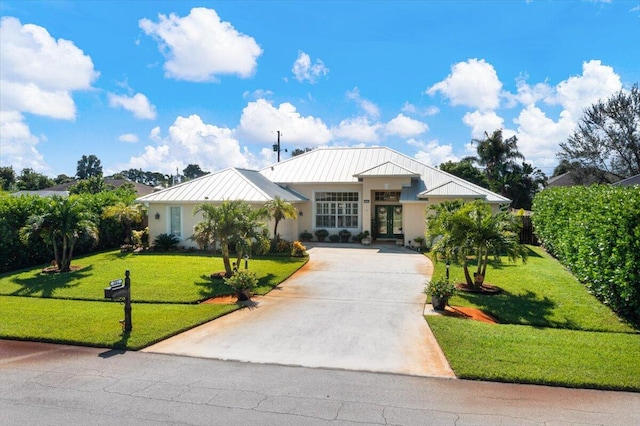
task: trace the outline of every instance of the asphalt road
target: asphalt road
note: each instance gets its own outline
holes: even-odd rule
[[[0,340],[0,422],[3,426],[24,425],[287,425],[564,425],[640,425],[640,394],[468,381],[463,380],[247,363],[147,353]]]

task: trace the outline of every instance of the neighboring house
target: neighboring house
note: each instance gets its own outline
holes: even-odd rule
[[[42,190],[23,190],[17,191],[11,194],[12,195],[18,197],[24,195],[34,195],[42,197],[50,197],[54,196],[69,197],[69,191],[59,190],[44,189]]]
[[[576,176],[571,172],[568,172],[552,177],[548,179],[547,184],[545,188],[548,188],[564,186],[589,186],[600,182],[597,177],[592,175],[586,176]],[[611,181],[619,180],[619,177],[609,173],[606,177]]]
[[[640,185],[640,174],[638,174],[622,180],[614,183],[611,185],[622,186],[628,187],[626,186]]]
[[[319,148],[270,166],[259,171],[231,168],[216,172],[136,199],[148,207],[150,240],[162,233],[171,233],[179,237],[185,247],[195,244],[186,238],[192,236],[193,226],[202,220],[201,214],[194,216],[194,208],[201,203],[219,203],[225,200],[244,200],[257,207],[278,196],[294,204],[299,213],[297,220],[281,220],[278,230],[283,239],[296,240],[301,232],[327,228],[330,234],[336,234],[343,229],[348,229],[354,235],[366,230],[381,239],[404,239],[405,244],[416,237],[424,235],[426,214],[429,206],[452,199],[484,200],[496,210],[511,203],[509,199],[385,147],[365,148]]]
[[[142,183],[133,182],[123,179],[105,179],[104,181],[106,186],[112,186],[118,188],[125,184],[131,184],[136,192],[137,196],[143,196],[154,192],[154,188],[148,185],[140,184]],[[77,184],[78,180],[71,180],[71,181],[60,184],[47,188],[41,191],[66,191],[67,195],[68,195],[70,187]]]

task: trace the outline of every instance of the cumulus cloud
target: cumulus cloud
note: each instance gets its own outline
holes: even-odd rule
[[[126,133],[119,136],[118,140],[122,142],[131,143],[137,143],[139,140],[138,136],[134,134],[130,133]]]
[[[493,111],[487,112],[473,111],[475,112],[466,113],[463,117],[463,121],[467,126],[471,127],[471,136],[474,138],[482,138],[485,132],[490,134],[495,130],[503,127],[504,120]]]
[[[70,41],[63,39],[54,39],[45,28],[31,24],[22,24],[16,17],[3,17],[0,21],[0,100],[0,113],[2,117],[2,132],[0,132],[0,149],[3,164],[13,165],[17,169],[27,167],[42,170],[47,167],[36,147],[42,138],[32,135],[23,113],[29,113],[57,119],[74,120],[76,113],[76,107],[72,97],[73,91],[90,89],[92,83],[100,74],[94,70],[92,59]]]
[[[439,93],[449,99],[452,105],[462,105],[478,109],[484,111],[496,109],[499,105],[500,95],[502,85],[493,66],[482,59],[469,59],[468,61],[455,64],[451,69],[451,72],[445,80],[439,82],[427,89],[426,94],[433,95]]]
[[[133,113],[136,118],[143,119],[154,120],[156,117],[156,107],[150,103],[148,99],[144,94],[138,93],[133,96],[117,95],[109,92],[108,96],[109,102],[109,106],[114,108],[121,107]]]
[[[157,23],[145,18],[139,21],[140,28],[148,35],[152,36],[159,44],[159,48],[166,59],[164,66],[166,77],[195,82],[217,81],[217,76],[225,74],[234,74],[244,78],[252,76],[257,69],[257,59],[263,51],[253,38],[237,31],[231,23],[222,21],[214,9],[193,8],[187,17],[180,17],[174,14],[167,15],[159,14]]]
[[[179,116],[169,128],[167,137],[161,139],[158,127],[151,131],[153,136],[159,139],[157,145],[147,145],[144,149],[144,153],[139,156],[131,158],[127,164],[121,165],[119,169],[140,168],[144,170],[156,170],[166,173],[174,173],[176,169],[182,170],[189,164],[198,164],[205,170],[219,170],[230,166],[239,167],[248,167],[249,163],[231,129],[218,127],[213,125],[204,123],[200,117],[194,114],[188,117]]]
[[[378,119],[380,116],[380,112],[378,107],[372,102],[368,100],[361,97],[359,90],[356,86],[353,90],[347,92],[347,98],[354,101],[368,116],[374,119]]]
[[[310,56],[306,53],[300,50],[298,57],[294,63],[292,70],[295,79],[301,82],[307,81],[313,84],[316,83],[319,78],[328,75],[329,70],[320,59],[316,59],[315,63],[312,63]]]
[[[335,137],[340,139],[364,143],[371,143],[378,142],[379,138],[378,132],[383,128],[383,125],[379,123],[370,123],[368,117],[358,117],[350,119],[346,119],[340,122],[338,126],[332,128],[331,131]]]
[[[321,119],[310,116],[303,117],[297,110],[295,106],[289,103],[283,103],[276,107],[266,100],[260,99],[253,102],[249,102],[243,110],[237,132],[245,141],[274,144],[276,130],[283,130],[283,143],[295,145],[314,146],[325,144],[332,139],[331,133]]]
[[[449,161],[459,161],[458,157],[453,154],[453,149],[451,144],[444,145],[440,145],[437,140],[433,140],[426,142],[412,138],[407,141],[408,144],[417,148],[418,148],[418,152],[415,154],[415,158],[423,163],[436,167],[440,165],[441,163]]]
[[[399,136],[404,138],[415,137],[429,130],[429,128],[427,124],[417,120],[413,119],[402,114],[399,114],[385,125],[385,133],[389,135]]]

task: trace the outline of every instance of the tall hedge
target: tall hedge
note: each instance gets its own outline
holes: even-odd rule
[[[603,185],[586,187],[568,187],[547,189],[537,194],[534,200],[532,218],[536,234],[544,246],[549,251],[568,267],[579,280],[600,300],[622,316],[636,323],[640,323],[640,187],[622,187]]]

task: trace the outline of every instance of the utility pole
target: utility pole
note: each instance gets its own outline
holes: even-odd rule
[[[280,145],[280,141],[281,131],[279,130],[276,131],[277,135],[277,144],[274,144],[273,147],[273,151],[276,152],[277,152],[277,162],[280,162],[280,154],[282,150],[281,151]],[[284,148],[284,152],[288,152],[288,150]]]

